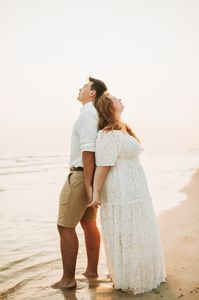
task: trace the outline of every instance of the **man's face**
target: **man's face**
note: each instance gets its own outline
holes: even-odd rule
[[[95,91],[93,90],[91,90],[92,82],[89,82],[85,84],[84,85],[81,89],[80,87],[78,98],[78,99],[80,102],[85,103],[90,99],[94,98],[95,96]]]

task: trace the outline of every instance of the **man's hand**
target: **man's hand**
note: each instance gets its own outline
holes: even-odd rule
[[[100,200],[100,194],[97,192],[96,191],[93,195],[93,197],[92,202],[88,204],[88,207],[97,207],[98,208],[101,203]]]

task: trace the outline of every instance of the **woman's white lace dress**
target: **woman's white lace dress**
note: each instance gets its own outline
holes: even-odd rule
[[[101,207],[100,211],[102,232],[109,272],[116,289],[133,292],[135,294],[143,293],[158,287],[160,283],[165,281],[165,273],[163,256],[157,223],[144,171],[141,165],[138,157],[141,151],[141,146],[136,139],[128,134],[118,130],[107,132],[100,130],[98,133],[96,143],[96,166],[111,166],[110,170],[105,181],[101,195]]]

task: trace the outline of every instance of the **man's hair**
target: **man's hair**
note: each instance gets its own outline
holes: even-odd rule
[[[107,92],[107,87],[104,82],[98,79],[97,79],[90,77],[89,76],[89,81],[92,82],[91,89],[91,90],[95,90],[96,92],[96,99],[97,99],[102,96],[102,95],[106,90]]]

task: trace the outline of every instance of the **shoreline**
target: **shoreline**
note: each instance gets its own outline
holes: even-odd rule
[[[70,300],[103,300],[117,300],[122,299],[126,300],[130,299],[135,300],[161,300],[159,299],[170,300],[182,299],[189,300],[195,300],[199,299],[199,243],[198,239],[199,233],[199,217],[198,213],[199,187],[199,170],[198,168],[186,185],[178,191],[185,193],[185,199],[178,204],[178,206],[162,211],[157,218],[159,225],[165,260],[167,279],[166,283],[162,283],[157,289],[142,295],[133,295],[129,293],[114,290],[112,286],[112,282],[106,278],[104,255],[99,263],[99,280],[89,280],[82,275],[84,262],[84,254],[80,263],[81,268],[76,272],[77,285],[77,289],[73,290],[67,290],[63,291],[50,288],[50,285],[57,280],[58,275],[61,271],[61,262],[59,258],[54,265],[46,265],[46,273],[48,270],[48,280],[44,276],[27,280],[27,286],[25,281],[22,281],[18,284],[0,293],[0,299],[13,299],[14,296],[17,299],[42,299],[43,297],[52,300],[66,299]]]
[[[179,192],[183,192],[185,194],[186,198],[175,207],[160,213],[159,220],[161,235],[165,258],[167,278],[167,283],[165,284],[165,288],[160,289],[162,295],[161,299],[179,299],[194,300],[199,299],[199,243],[198,239],[199,233],[199,216],[198,211],[199,203],[198,205],[199,195],[199,170],[198,168],[189,181]]]

